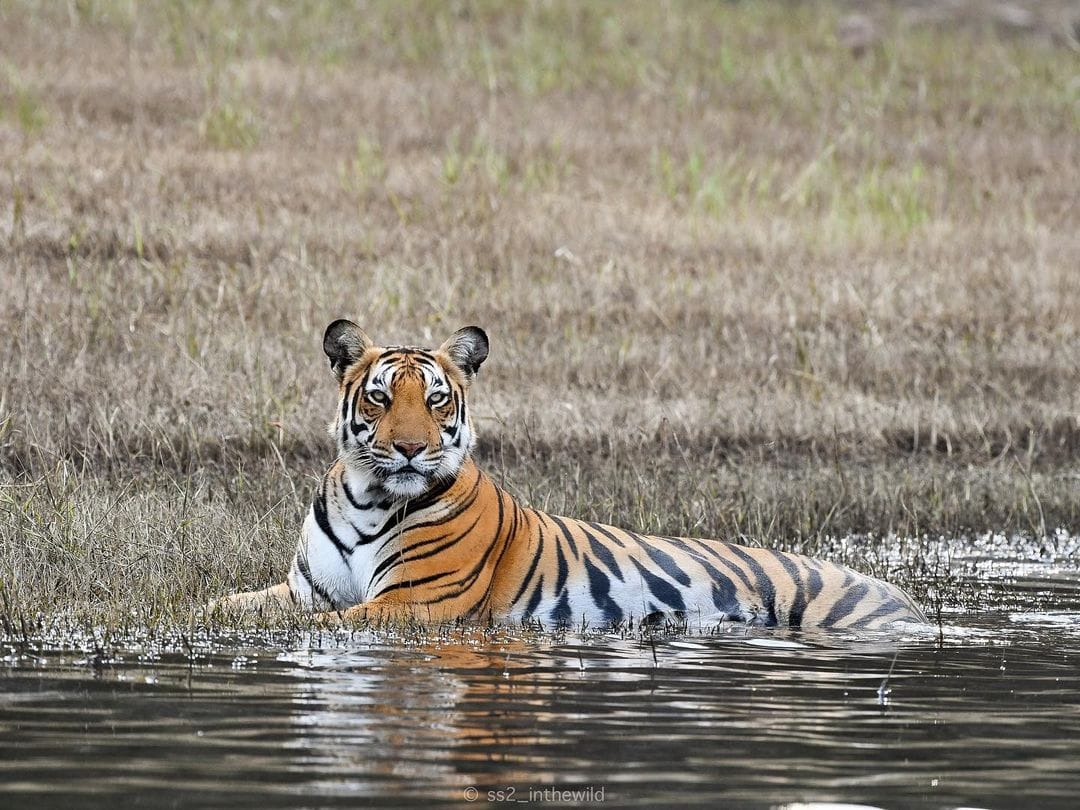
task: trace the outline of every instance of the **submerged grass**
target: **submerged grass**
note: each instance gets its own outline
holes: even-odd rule
[[[0,73],[0,197],[9,212],[0,219],[0,611],[10,620],[60,612],[90,621],[187,626],[192,606],[225,592],[281,579],[315,481],[331,458],[325,431],[335,391],[318,346],[324,324],[346,314],[384,341],[434,344],[463,323],[483,324],[494,347],[473,394],[484,466],[520,497],[541,508],[649,531],[738,539],[849,560],[947,605],[979,605],[936,554],[936,537],[1002,532],[1038,536],[1079,528],[1076,455],[1080,445],[1080,216],[1080,93],[1070,6],[1035,2],[1028,16],[997,19],[982,5],[850,7],[842,4],[368,3],[362,13],[333,2],[144,4],[99,0],[61,5],[26,2],[0,4],[7,45]]]

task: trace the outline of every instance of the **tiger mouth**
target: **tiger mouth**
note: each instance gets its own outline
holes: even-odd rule
[[[426,478],[430,477],[430,473],[423,471],[411,466],[408,466],[388,473],[388,477],[414,476],[419,477]]]
[[[383,477],[385,481],[407,481],[413,479],[420,479],[424,481],[430,481],[434,476],[433,472],[424,471],[410,465],[398,469],[384,472]]]
[[[382,488],[396,497],[417,497],[431,490],[437,480],[434,474],[424,472],[410,467],[391,472],[383,473],[381,484]]]

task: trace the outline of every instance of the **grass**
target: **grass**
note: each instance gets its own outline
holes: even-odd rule
[[[493,347],[473,396],[484,466],[522,498],[543,508],[651,531],[731,538],[842,558],[957,606],[978,603],[939,563],[937,537],[1078,531],[1080,258],[1080,99],[1068,7],[1038,2],[1029,30],[1006,29],[978,7],[960,4],[935,19],[903,5],[860,7],[875,32],[868,47],[843,44],[851,7],[837,4],[371,3],[359,14],[338,3],[25,3],[0,3],[0,24],[8,35],[0,88],[0,292],[0,604],[6,617],[62,613],[100,621],[186,624],[193,603],[282,578],[312,487],[331,457],[325,430],[335,393],[318,345],[324,324],[344,314],[384,341],[435,344],[463,323],[484,325]]]

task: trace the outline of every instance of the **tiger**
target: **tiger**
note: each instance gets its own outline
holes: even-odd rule
[[[898,587],[836,563],[789,552],[692,537],[651,536],[600,523],[548,514],[520,502],[480,470],[472,455],[477,441],[467,396],[490,349],[487,334],[475,325],[455,331],[438,349],[376,345],[355,322],[339,318],[326,328],[322,346],[339,386],[339,402],[331,427],[338,455],[318,485],[285,581],[260,591],[232,594],[214,605],[259,612],[272,605],[314,613],[321,620],[350,624],[387,621],[524,623],[543,626],[639,626],[664,619],[762,627],[889,629],[928,621],[913,599]]]

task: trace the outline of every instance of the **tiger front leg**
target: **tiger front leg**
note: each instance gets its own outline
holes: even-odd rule
[[[327,611],[313,614],[313,621],[317,626],[329,629],[350,626],[355,626],[368,622],[367,606],[362,604],[353,606],[345,610]]]
[[[298,604],[286,581],[277,585],[257,591],[242,592],[225,596],[211,602],[205,607],[208,615],[225,615],[232,616],[249,615],[264,616],[272,612],[291,612],[297,608]]]
[[[442,616],[435,616],[423,605],[411,604],[387,599],[378,598],[356,605],[344,610],[321,612],[314,615],[315,623],[325,628],[354,627],[362,625],[377,627],[390,624],[410,624],[418,622],[428,623],[439,620]]]

